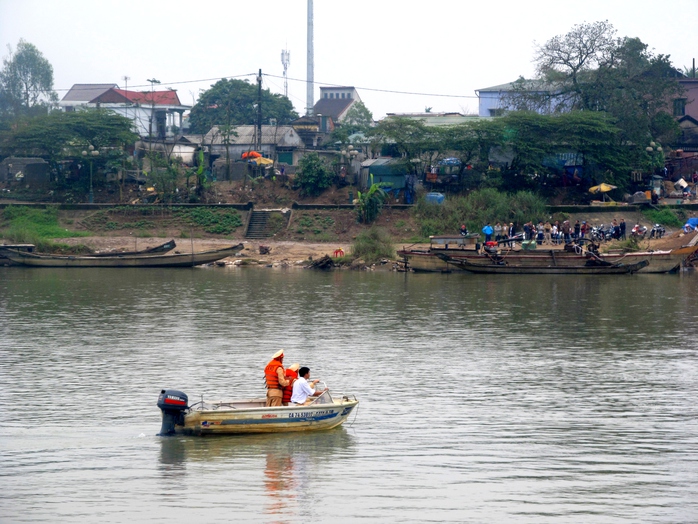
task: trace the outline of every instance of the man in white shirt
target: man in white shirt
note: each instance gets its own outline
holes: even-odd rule
[[[309,368],[304,366],[298,372],[298,377],[293,386],[293,392],[291,398],[291,404],[301,405],[306,403],[309,397],[314,396],[318,396],[325,391],[317,391],[315,386],[319,381],[319,379],[314,380],[309,382],[310,374]]]

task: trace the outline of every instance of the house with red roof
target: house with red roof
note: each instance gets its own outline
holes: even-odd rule
[[[183,114],[192,108],[181,103],[175,90],[153,91],[133,91],[121,89],[115,84],[75,84],[68,92],[59,103],[59,108],[64,111],[73,111],[91,108],[99,108],[108,109],[134,121],[134,131],[143,138],[150,137],[161,139],[172,137],[181,134]]]

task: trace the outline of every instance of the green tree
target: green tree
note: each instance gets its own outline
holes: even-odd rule
[[[357,102],[350,108],[341,124],[341,128],[345,129],[348,135],[359,133],[366,135],[372,127],[374,123],[373,116],[370,110],[361,102]]]
[[[0,114],[12,118],[28,115],[45,113],[50,106],[57,101],[57,96],[53,89],[53,68],[38,49],[32,44],[20,39],[15,52],[8,45],[9,55],[3,59],[3,68],[0,72]]]
[[[23,120],[12,129],[0,133],[0,156],[39,156],[48,162],[57,182],[62,180],[61,160],[82,161],[82,151],[92,145],[101,153],[92,159],[94,169],[114,168],[120,165],[125,157],[125,146],[133,144],[138,137],[131,131],[132,125],[131,120],[107,110],[94,109],[85,111],[67,112],[57,111]]]
[[[235,79],[222,79],[201,95],[190,112],[191,133],[206,133],[213,125],[252,125],[257,123],[256,105],[258,100],[258,88],[247,81]],[[279,94],[273,94],[267,89],[263,89],[261,96],[263,122],[267,123],[274,118],[279,125],[285,125],[299,117],[289,99]]]
[[[438,128],[426,126],[423,120],[418,120],[402,117],[389,117],[380,121],[368,134],[374,150],[378,149],[392,156],[403,159],[407,168],[417,175],[420,167],[436,163],[445,150]]]
[[[317,196],[332,185],[334,177],[332,169],[320,157],[317,153],[309,153],[299,160],[299,172],[296,176],[296,181],[300,187],[303,194],[310,196]]]
[[[616,38],[616,31],[608,21],[576,25],[566,34],[557,36],[537,48],[534,56],[538,77],[535,81],[517,80],[514,92],[509,102],[514,109],[530,109],[543,112],[598,111],[610,113],[621,132],[617,137],[622,143],[644,145],[658,137],[654,136],[653,120],[667,109],[667,101],[681,94],[682,89],[676,78],[680,73],[673,68],[668,56],[651,54],[646,44],[635,38]],[[676,134],[677,130],[666,129],[665,119],[663,133]]]

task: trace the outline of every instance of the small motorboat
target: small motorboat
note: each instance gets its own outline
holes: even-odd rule
[[[191,405],[188,404],[188,396],[180,390],[162,389],[157,404],[162,412],[162,425],[159,435],[163,436],[179,434],[204,436],[210,435],[293,432],[327,430],[342,424],[359,402],[354,396],[345,395],[333,397],[327,389],[309,404],[272,407],[267,407],[265,398],[229,400],[201,400]]]

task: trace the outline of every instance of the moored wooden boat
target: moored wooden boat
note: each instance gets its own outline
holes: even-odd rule
[[[112,251],[92,253],[86,256],[97,257],[120,256],[142,255],[146,255],[164,253],[171,251],[176,247],[176,243],[174,240],[170,240],[158,246],[142,250],[130,251],[125,251],[121,252],[117,251]]]
[[[158,406],[162,411],[163,419],[160,435],[184,434],[189,435],[215,435],[257,433],[276,433],[327,430],[341,425],[359,403],[355,397],[343,396],[332,397],[327,390],[310,404],[301,406],[293,405],[289,406],[267,407],[265,398],[253,399],[223,400],[212,401],[204,400],[189,406],[187,394],[174,390],[162,390],[158,400]]]
[[[525,248],[518,248],[509,247],[510,243],[515,244],[522,241],[521,236],[514,239],[499,241],[499,247],[486,247],[481,250],[477,244],[469,248],[454,243],[442,245],[432,242],[429,249],[416,249],[406,248],[397,252],[398,256],[404,258],[406,267],[416,272],[437,272],[466,271],[463,267],[445,262],[444,256],[457,260],[463,260],[475,263],[486,262],[498,262],[505,261],[509,264],[542,267],[561,265],[573,265],[582,266],[586,265],[589,256],[595,254],[596,244],[585,247],[579,244],[569,244],[559,249],[533,249],[535,241],[524,241]],[[458,237],[441,237],[454,239]]]
[[[698,245],[686,246],[670,250],[661,250],[619,253],[604,253],[599,255],[601,259],[614,263],[621,259],[628,263],[645,259],[650,263],[646,266],[638,271],[642,273],[664,273],[677,271],[685,262],[688,258],[698,251]]]
[[[643,260],[628,264],[621,262],[614,263],[606,262],[594,257],[588,258],[585,265],[559,263],[555,265],[527,265],[504,260],[499,261],[492,259],[475,261],[463,259],[456,259],[443,255],[439,255],[444,261],[472,273],[505,274],[627,274],[636,272],[649,264],[648,260]]]
[[[79,267],[84,268],[88,267],[113,268],[135,267],[146,268],[189,267],[211,263],[234,255],[243,249],[244,245],[241,243],[234,246],[215,250],[189,253],[133,255],[89,256],[53,255],[23,252],[12,249],[0,249],[0,253],[18,265],[36,267],[57,267],[68,268]]]
[[[19,244],[0,244],[0,266],[5,265],[7,266],[12,265],[17,265],[8,258],[4,256],[3,251],[5,249],[12,249],[23,252],[33,252],[35,248],[35,244],[24,243]]]

